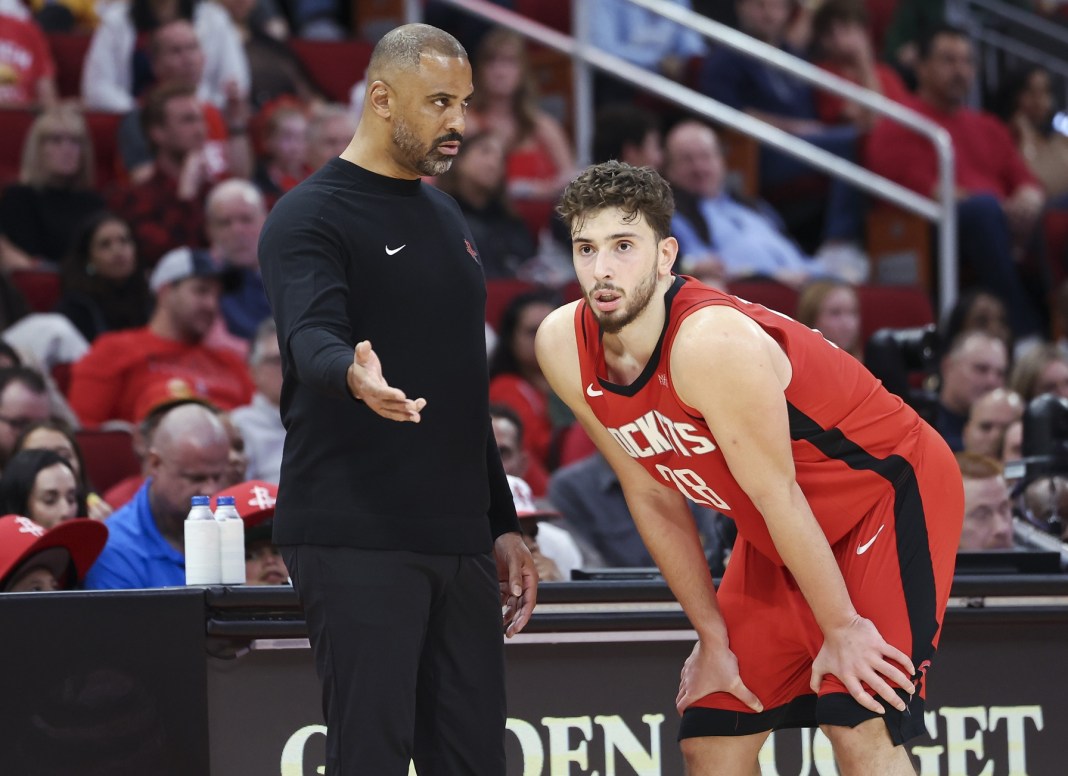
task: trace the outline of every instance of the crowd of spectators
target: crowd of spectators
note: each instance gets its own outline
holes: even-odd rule
[[[295,0],[282,10],[270,0],[124,0],[47,3],[0,0],[0,112],[34,111],[20,146],[0,150],[15,175],[0,187],[0,510],[40,526],[6,549],[5,585],[120,587],[182,583],[181,523],[191,494],[244,487],[249,505],[249,580],[285,582],[285,570],[266,533],[286,433],[280,422],[281,366],[277,337],[259,273],[257,247],[265,216],[278,199],[349,144],[362,107],[361,72],[352,72],[351,105],[316,81],[294,42],[312,38],[373,42],[379,29],[357,29],[336,0]],[[974,41],[947,23],[941,2],[845,0],[674,0],[675,4],[734,26],[758,42],[797,56],[919,112],[947,130],[954,144],[962,278],[958,307],[937,326],[938,350],[928,369],[931,418],[960,457],[971,498],[1001,499],[1002,464],[1020,457],[1027,403],[1048,392],[1068,398],[1068,285],[1057,294],[1068,260],[1044,244],[1044,221],[1068,204],[1068,145],[1048,70],[1034,65],[1007,72],[982,110]],[[562,188],[576,174],[578,150],[568,128],[568,89],[541,100],[547,77],[538,49],[510,30],[461,19],[431,1],[427,19],[451,28],[471,51],[475,85],[464,142],[450,171],[429,182],[455,197],[469,223],[490,284],[521,283],[487,323],[495,433],[530,542],[548,579],[582,565],[650,565],[612,474],[541,375],[533,354],[534,333],[546,314],[573,294],[569,240],[553,210]],[[615,159],[660,169],[674,188],[678,209],[671,228],[680,245],[679,269],[729,291],[741,283],[788,289],[797,307],[782,308],[850,354],[864,359],[866,314],[858,288],[871,274],[865,223],[882,205],[779,150],[762,146],[752,169],[731,168],[731,132],[654,98],[609,72],[595,79],[592,161]],[[623,0],[598,0],[588,5],[592,47],[691,88],[927,196],[937,192],[936,154],[926,139],[870,111]],[[98,494],[80,452],[78,431],[125,429],[142,468]],[[60,100],[50,35],[83,35],[79,97]],[[732,538],[723,516],[694,511],[712,569],[722,569]],[[51,275],[56,293],[46,309],[26,303],[19,280]],[[990,528],[965,532],[973,546],[1012,545],[1011,525]],[[111,534],[55,532],[86,516]],[[107,149],[91,127],[100,113],[113,115]],[[38,547],[66,560],[27,566]],[[22,524],[0,517],[0,545]],[[115,164],[98,181],[100,153]]]

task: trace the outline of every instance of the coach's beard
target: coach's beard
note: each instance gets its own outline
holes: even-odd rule
[[[439,145],[446,142],[462,142],[463,136],[455,131],[433,141],[429,149],[425,148],[414,134],[403,121],[398,120],[393,124],[392,140],[410,166],[422,175],[429,176],[437,176],[443,174],[449,170],[455,157],[441,153],[438,149]]]

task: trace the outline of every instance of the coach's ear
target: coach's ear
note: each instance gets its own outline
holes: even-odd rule
[[[375,112],[380,116],[384,118],[389,118],[392,112],[392,108],[390,103],[392,95],[392,91],[388,84],[380,80],[376,80],[370,86],[368,92],[368,101]]]

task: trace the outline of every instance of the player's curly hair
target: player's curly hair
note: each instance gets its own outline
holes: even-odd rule
[[[675,206],[670,185],[652,167],[637,167],[613,160],[589,167],[567,186],[556,209],[575,235],[588,215],[604,208],[618,208],[624,212],[627,224],[642,218],[650,225],[658,242],[671,235],[670,225]]]

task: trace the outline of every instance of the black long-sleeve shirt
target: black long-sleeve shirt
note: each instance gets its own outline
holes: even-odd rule
[[[336,158],[281,199],[269,215],[261,237],[259,253],[265,287],[277,322],[283,369],[281,412],[286,434],[275,519],[274,540],[280,544],[316,544],[443,553],[489,552],[494,537],[519,527],[489,421],[487,365],[484,342],[485,285],[477,251],[455,201],[421,181],[387,178]],[[345,380],[357,341],[370,340],[388,383],[410,397],[428,400],[419,424],[386,420],[352,397]]]

